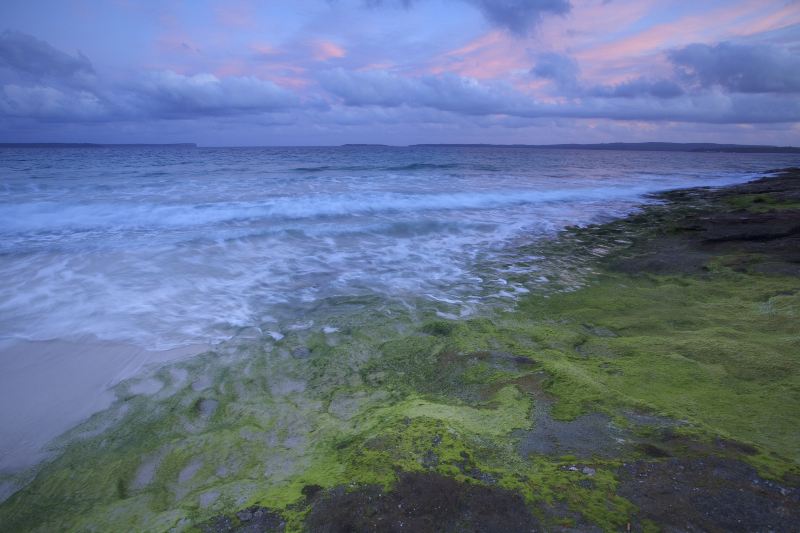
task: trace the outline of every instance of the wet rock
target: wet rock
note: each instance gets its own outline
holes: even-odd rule
[[[154,479],[158,468],[167,452],[163,449],[162,451],[154,455],[145,458],[138,469],[131,485],[131,489],[136,490],[142,489],[149,485]]]
[[[309,485],[305,485],[301,490],[301,493],[309,500],[314,498],[323,488],[320,485],[313,484]]]
[[[209,418],[213,415],[217,408],[219,404],[218,400],[207,398],[201,398],[196,401],[194,406],[197,413],[201,416],[205,418]]]
[[[642,443],[637,446],[643,453],[650,457],[657,458],[669,457],[671,454],[667,451],[653,444],[649,443]]]
[[[638,243],[632,256],[618,254],[610,260],[610,268],[631,274],[641,272],[703,274],[709,271],[709,263],[723,255],[728,255],[729,267],[739,271],[750,271],[768,274],[800,275],[800,207],[800,172],[793,170],[781,175],[715,191],[698,189],[690,194],[667,193],[661,197],[674,202],[666,215],[651,211],[642,218],[657,230],[644,241]]]
[[[206,375],[202,376],[193,382],[191,386],[194,391],[201,391],[211,387],[213,383],[211,376]]]
[[[342,487],[328,491],[316,497],[306,521],[306,530],[310,532],[398,532],[405,531],[417,533],[494,532],[528,532],[540,530],[539,525],[519,495],[499,488],[457,482],[451,478],[432,473],[403,473],[394,488],[386,493],[378,486],[367,486],[354,491],[347,491]]]
[[[215,502],[216,502],[220,495],[220,493],[216,491],[210,491],[200,495],[198,501],[201,508],[206,508],[210,506]]]
[[[800,520],[800,489],[785,486],[759,477],[753,468],[739,461],[715,457],[703,457],[693,459],[675,458],[658,462],[640,461],[623,465],[619,472],[620,484],[619,494],[637,505],[639,511],[634,521],[635,529],[640,530],[643,519],[654,520],[666,531],[702,531],[717,532],[740,531],[796,531]]]
[[[295,347],[291,352],[292,357],[299,359],[306,359],[311,357],[311,350],[306,347]]]
[[[226,515],[215,517],[204,523],[199,525],[199,529],[204,533],[279,533],[284,531],[286,524],[281,515],[269,509],[263,507],[255,506],[239,511],[233,516],[226,516]]]
[[[609,417],[603,414],[595,413],[581,416],[571,421],[561,421],[553,419],[550,415],[550,403],[539,399],[534,406],[532,430],[514,432],[519,439],[518,452],[526,457],[532,454],[538,454],[554,456],[565,455],[574,455],[581,458],[600,457],[617,457],[622,450],[622,430],[614,425]]]
[[[427,469],[432,469],[439,465],[439,460],[438,455],[431,450],[428,450],[423,456],[421,460],[421,465]]]
[[[202,461],[197,460],[193,461],[181,470],[178,476],[178,483],[182,484],[187,482],[193,478],[203,465]]]
[[[528,367],[537,363],[534,360],[523,356],[517,356],[511,353],[500,351],[482,351],[478,352],[473,352],[467,355],[470,357],[486,361],[495,368],[512,371],[517,370],[521,367]],[[458,358],[458,354],[452,356],[456,361]]]

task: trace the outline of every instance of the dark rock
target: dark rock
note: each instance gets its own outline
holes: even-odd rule
[[[249,508],[238,511],[234,517],[226,516],[217,516],[198,526],[199,530],[205,533],[280,533],[284,531],[286,524],[281,515],[269,509],[258,506],[254,506]]]
[[[309,485],[306,485],[301,489],[301,493],[309,500],[313,499],[323,488],[320,485],[313,484]]]
[[[378,486],[367,486],[351,492],[340,489],[330,491],[325,497],[317,500],[306,520],[306,530],[317,533],[372,532],[412,532],[416,533],[495,532],[521,533],[539,530],[539,524],[519,495],[499,488],[457,482],[451,478],[432,473],[403,473],[394,488],[386,493]]]
[[[623,465],[619,470],[620,484],[619,494],[633,502],[640,509],[634,521],[635,530],[641,530],[641,521],[647,519],[657,522],[665,531],[706,531],[710,532],[763,531],[787,532],[796,531],[800,520],[800,490],[783,486],[759,477],[753,468],[740,461],[715,457],[702,457],[691,459],[676,458],[660,462],[640,461]]]

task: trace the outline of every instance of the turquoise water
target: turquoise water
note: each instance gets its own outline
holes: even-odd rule
[[[651,192],[679,187],[728,184],[747,180],[769,169],[800,164],[797,155],[654,152],[611,152],[483,147],[199,148],[0,148],[0,307],[0,337],[35,339],[101,338],[157,348],[224,340],[251,326],[278,338],[293,328],[322,329],[331,327],[310,312],[340,297],[373,297],[411,307],[423,301],[446,308],[446,315],[469,316],[489,302],[509,300],[533,288],[507,281],[502,270],[486,271],[493,258],[571,225],[605,221],[631,211]]]

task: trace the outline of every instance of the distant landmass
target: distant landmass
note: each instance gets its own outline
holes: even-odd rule
[[[25,148],[49,148],[53,147],[60,148],[93,148],[116,147],[170,147],[193,148],[197,147],[196,143],[141,143],[119,144],[82,143],[81,143],[0,143],[0,147]]]
[[[544,149],[568,149],[601,150],[646,151],[710,152],[743,153],[800,153],[800,147],[785,146],[751,145],[704,143],[641,142],[643,143],[609,143],[587,144],[562,144],[540,145],[513,144],[507,145],[479,144],[416,144],[410,146],[423,146],[498,147],[518,147]]]
[[[787,146],[751,145],[708,143],[681,143],[659,142],[625,143],[612,143],[580,144],[560,144],[538,145],[527,144],[451,143],[437,143],[413,144],[408,147],[503,147],[541,149],[567,149],[623,151],[708,152],[741,153],[800,153],[800,147]],[[122,147],[159,147],[182,148],[197,148],[197,143],[141,143],[119,144],[83,143],[0,143],[0,147],[12,148],[85,148]],[[391,147],[391,145],[372,143],[347,143],[339,146],[344,147]]]

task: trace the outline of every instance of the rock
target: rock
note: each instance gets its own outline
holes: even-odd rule
[[[291,352],[292,357],[299,359],[308,359],[311,355],[311,350],[306,347],[296,347]]]
[[[305,530],[311,532],[356,531],[406,531],[410,532],[461,531],[529,532],[541,530],[539,522],[531,513],[521,496],[500,488],[471,483],[462,483],[450,478],[433,473],[401,473],[397,482],[388,493],[379,486],[363,486],[353,490],[349,487],[335,488],[316,498],[306,519]]]
[[[423,456],[421,460],[422,466],[428,469],[432,469],[439,465],[439,460],[438,455],[431,450],[428,450]]]

